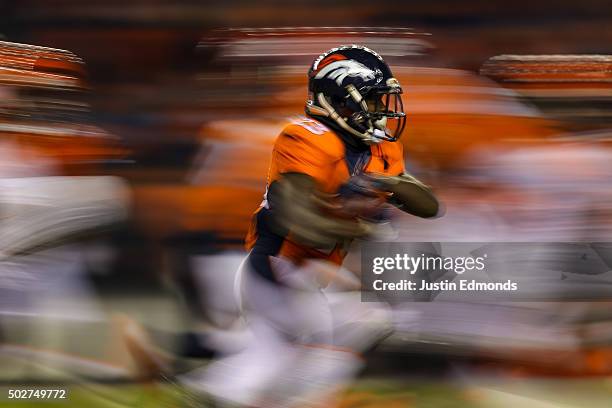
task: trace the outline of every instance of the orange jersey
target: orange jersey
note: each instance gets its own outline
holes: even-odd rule
[[[284,128],[276,140],[273,150],[267,181],[268,187],[286,173],[300,173],[308,175],[314,179],[319,190],[326,193],[336,193],[342,185],[346,183],[351,176],[348,163],[345,144],[335,132],[316,120],[303,117],[294,120]],[[398,175],[404,172],[403,148],[401,143],[385,141],[370,147],[370,154],[367,162],[360,165],[358,170],[362,172],[390,175]],[[307,258],[322,258],[340,264],[345,254],[339,249],[326,253],[291,242],[290,236],[285,238],[278,253],[297,261]],[[254,216],[246,240],[247,249],[251,249],[256,245],[258,237],[257,214],[263,209],[267,208],[267,196]]]

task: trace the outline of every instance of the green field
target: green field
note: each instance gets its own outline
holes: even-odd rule
[[[612,379],[582,380],[524,380],[483,385],[460,385],[434,381],[402,381],[390,380],[362,380],[357,382],[346,392],[335,406],[346,408],[364,408],[371,407],[392,408],[407,407],[430,408],[469,408],[473,407],[502,408],[510,407],[533,408],[575,408],[595,408],[612,406]],[[6,396],[8,386],[1,387],[4,396],[0,406],[5,407],[90,408],[155,407],[202,407],[211,406],[204,399],[174,385],[165,383],[129,384],[105,384],[84,383],[76,385],[33,385],[29,388],[67,388],[69,397],[61,402],[48,400],[42,401],[7,401]]]

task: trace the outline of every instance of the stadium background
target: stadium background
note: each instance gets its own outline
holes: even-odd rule
[[[111,265],[88,270],[95,296],[109,315],[122,312],[161,332],[177,330],[176,316],[185,316],[176,299],[180,296],[195,317],[207,313],[193,289],[191,257],[239,251],[250,211],[259,204],[267,160],[263,160],[269,141],[250,137],[249,131],[259,125],[263,130],[256,137],[277,128],[268,119],[300,112],[301,95],[293,73],[275,83],[265,71],[254,79],[251,73],[284,60],[263,58],[227,59],[223,46],[244,37],[244,32],[218,31],[228,28],[336,26],[351,27],[412,27],[427,44],[405,66],[438,69],[431,75],[424,71],[407,73],[421,86],[434,87],[447,80],[454,85],[489,86],[476,76],[489,57],[504,54],[610,54],[612,7],[605,1],[421,1],[401,2],[337,1],[254,2],[142,1],[21,1],[0,3],[0,31],[4,40],[69,50],[85,61],[87,92],[83,98],[91,105],[90,122],[116,137],[125,153],[86,170],[90,174],[123,176],[132,190],[134,211],[129,221],[101,237],[92,258],[112,247]],[[396,349],[372,357],[371,369],[347,396],[347,407],[366,401],[373,406],[513,406],[519,402],[532,407],[543,401],[570,406],[606,406],[610,399],[610,354],[605,346],[586,356],[585,369],[543,368],[511,359],[500,364],[496,358],[472,361],[474,354],[453,348],[448,346]],[[440,139],[429,139],[421,153],[413,151],[415,166],[435,187],[462,203],[461,192],[452,192],[453,177],[465,168],[444,145],[449,141],[490,138],[494,129],[515,125],[532,139],[571,132],[600,132],[607,137],[609,98],[589,110],[559,105],[533,97],[517,97],[493,123],[480,122],[478,132],[464,130],[465,118],[449,115],[443,125],[434,128],[428,111],[415,120],[420,133],[404,142],[409,143],[428,131],[440,134]],[[72,404],[96,406],[155,406],[165,397],[174,406],[182,396],[154,385],[117,381],[112,370],[102,382],[89,380],[81,373],[75,378],[68,364],[30,366],[19,350],[9,349],[1,373],[6,383],[68,379],[78,384]],[[104,356],[124,366],[129,353],[114,334],[122,319],[99,323],[32,320],[4,317],[3,334],[9,347],[16,340],[30,347],[56,348],[90,358]],[[494,393],[449,379],[449,371],[468,363],[503,371],[506,376]],[[544,113],[533,121],[517,120],[513,112],[517,105],[541,108]],[[450,103],[453,112],[468,100],[434,91],[433,104]],[[285,106],[276,99],[288,83],[296,89]],[[512,197],[494,191],[489,199],[512,203]],[[457,79],[447,70],[464,70],[474,77]],[[178,296],[165,283],[174,279],[184,291]],[[231,147],[227,156],[217,156],[220,140]],[[593,313],[605,321],[607,307],[600,303]],[[474,203],[464,198],[466,214]],[[251,148],[232,147],[245,141]],[[587,154],[581,168],[591,163]],[[210,158],[222,158],[211,164]]]

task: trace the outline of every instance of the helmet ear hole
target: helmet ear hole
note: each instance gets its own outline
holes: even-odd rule
[[[343,108],[346,107],[346,101],[342,98],[338,96],[335,95],[330,98],[331,100],[332,105]]]
[[[354,111],[350,105],[350,101],[345,98],[339,97],[332,97],[331,100],[332,105],[334,108],[341,116],[346,117],[351,115]]]

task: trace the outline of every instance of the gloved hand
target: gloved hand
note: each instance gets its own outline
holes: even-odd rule
[[[425,218],[429,218],[438,215],[439,211],[439,205],[438,201],[431,191],[429,187],[411,175],[406,173],[396,176],[390,176],[378,174],[367,174],[366,176],[374,187],[390,194],[387,201],[402,210],[413,215]]]

